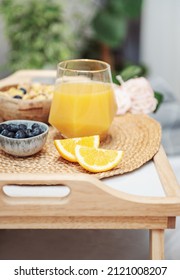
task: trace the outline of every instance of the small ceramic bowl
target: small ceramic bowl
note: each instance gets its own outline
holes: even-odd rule
[[[13,124],[17,125],[24,124],[28,127],[26,128],[30,130],[33,124],[38,124],[40,128],[43,132],[41,134],[27,138],[18,139],[14,138],[10,138],[6,136],[0,134],[0,149],[1,149],[7,153],[14,156],[23,157],[30,156],[37,153],[38,152],[42,149],[47,139],[49,128],[45,123],[36,121],[24,120],[10,120],[12,121],[7,121],[0,123],[0,125],[5,124]]]

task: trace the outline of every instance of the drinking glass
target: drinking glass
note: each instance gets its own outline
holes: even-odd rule
[[[88,136],[95,135],[100,135],[100,137],[104,137],[107,133],[109,128],[116,113],[117,108],[112,83],[110,65],[102,61],[85,59],[77,59],[73,60],[69,60],[58,63],[56,84],[50,111],[49,119],[49,123],[60,131],[63,137],[67,138]]]

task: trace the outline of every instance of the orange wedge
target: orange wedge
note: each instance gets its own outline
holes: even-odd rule
[[[118,164],[121,160],[123,156],[123,151],[111,150],[101,149],[97,148],[93,148],[77,145],[75,149],[75,153],[78,163],[85,169],[91,172],[101,172],[110,170],[116,166],[118,165]]]
[[[99,135],[95,135],[93,136],[82,137],[76,138],[71,138],[67,139],[55,140],[54,141],[55,146],[61,156],[65,159],[72,162],[77,162],[77,160],[75,154],[75,148],[77,144],[81,145],[82,146],[93,147],[97,148],[99,145],[100,139]]]

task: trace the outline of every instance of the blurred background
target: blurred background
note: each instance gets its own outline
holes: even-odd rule
[[[154,89],[164,94],[164,101],[159,110],[152,116],[161,123],[163,132],[162,139],[163,145],[180,183],[180,78],[180,0],[75,0],[71,1],[55,0],[0,0],[0,79],[5,77],[20,69],[55,69],[59,61],[72,58],[92,58],[104,60],[110,63],[113,75],[119,74],[125,68],[130,65],[136,65],[140,67],[142,75],[146,75]],[[64,240],[62,250],[57,257],[73,258],[112,259],[124,259],[128,258],[135,259],[148,259],[148,249],[145,245],[147,240],[147,233],[141,233],[133,231],[127,231],[124,236],[120,231],[87,231],[83,236],[80,231],[73,232],[69,231],[52,231],[50,235],[48,230],[42,235],[41,231],[11,231],[5,230],[0,232],[1,253],[0,259],[7,258],[42,258],[49,251],[47,258],[55,258],[54,253],[57,249],[57,244],[60,237]],[[180,228],[180,220],[178,220],[177,231],[166,234],[167,258],[180,259],[180,248],[178,241],[178,232]],[[32,249],[25,249],[27,244],[36,244]],[[129,240],[133,240],[133,246],[128,248]],[[77,248],[81,248],[79,255],[77,255]],[[123,241],[126,236],[126,249]],[[55,247],[48,248],[48,243]],[[122,249],[120,253],[118,248]],[[108,244],[108,249],[105,253]]]
[[[162,142],[168,155],[180,155],[180,81],[179,77],[180,69],[180,1],[176,0],[99,0],[75,0],[71,1],[55,0],[25,0],[0,0],[0,78],[3,78],[20,69],[55,69],[58,62],[64,60],[74,58],[85,58],[100,59],[110,63],[114,82],[116,75],[121,73],[130,66],[135,66],[137,74],[148,77],[154,91],[162,93],[164,100],[163,104],[157,112],[151,115],[160,122],[163,129]]]
[[[1,67],[1,74],[23,68],[55,68],[58,61],[78,57],[96,58],[105,60],[109,62],[113,68],[118,70],[128,62],[139,62],[139,44],[140,22],[142,0],[133,1],[115,0],[106,1],[102,0],[76,0],[72,1],[52,0],[48,1],[42,0],[38,1],[32,0],[20,1],[22,0],[1,0],[1,62],[4,68]]]
[[[20,0],[0,0],[0,78],[6,76],[18,69],[36,68],[43,69],[49,68],[54,69],[59,61],[66,59],[82,57],[103,59],[111,64],[112,70],[118,72],[127,65],[132,64],[138,64],[145,68],[145,70],[149,77],[161,77],[168,83],[176,97],[180,99],[180,81],[179,77],[180,67],[180,37],[180,2],[177,0],[134,0],[75,0],[71,1],[55,0],[28,0],[24,1]]]

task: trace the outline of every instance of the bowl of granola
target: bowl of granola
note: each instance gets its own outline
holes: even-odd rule
[[[3,121],[9,120],[22,119],[38,121],[47,123],[48,121],[49,114],[53,93],[54,87],[53,85],[49,85],[37,83],[33,83],[29,84],[20,84],[8,85],[0,88],[0,104],[1,102],[0,111],[0,116]]]

